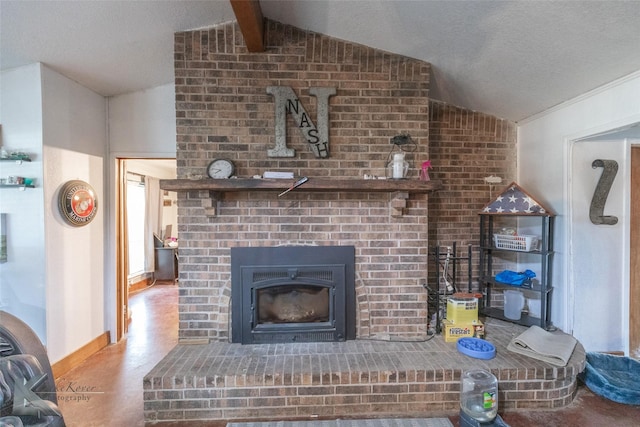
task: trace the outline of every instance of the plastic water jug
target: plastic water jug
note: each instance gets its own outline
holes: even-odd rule
[[[498,409],[498,382],[496,377],[488,371],[483,369],[477,369],[463,372],[461,379],[461,394],[460,403],[462,411],[475,420],[482,422],[488,422],[492,421],[496,418]]]
[[[525,297],[521,291],[513,290],[506,290],[504,293],[504,314],[506,318],[513,320],[519,320],[521,317],[521,313],[525,303]]]

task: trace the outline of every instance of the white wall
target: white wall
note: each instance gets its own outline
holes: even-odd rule
[[[143,157],[163,158],[175,158],[176,144],[175,90],[173,85],[166,85],[151,89],[113,97],[109,99],[109,145],[111,153],[116,153],[120,157],[138,158]]]
[[[106,331],[115,332],[115,217],[111,201],[115,199],[115,158],[175,158],[176,151],[174,93],[173,85],[115,97],[107,100],[39,63],[1,73],[0,120],[4,145],[10,150],[26,150],[34,160],[20,166],[20,175],[36,178],[36,188],[25,191],[0,188],[0,212],[7,213],[9,262],[0,265],[0,307],[27,321],[47,346],[51,362],[55,363]],[[89,225],[77,228],[63,222],[57,210],[57,195],[62,184],[71,179],[81,179],[91,184],[98,194],[99,212]],[[14,169],[18,165],[3,163],[0,175],[18,174]]]
[[[107,190],[109,200],[115,200],[117,184],[116,167],[118,159],[153,158],[176,158],[176,137],[175,96],[174,84],[170,84],[147,90],[113,97],[109,99],[109,155]],[[115,283],[116,235],[115,208],[111,206],[108,213],[107,251],[106,266],[107,281]],[[116,285],[108,289],[109,294],[106,307],[109,327],[112,332],[111,339],[114,340],[117,322],[116,315]]]
[[[572,272],[585,268],[593,259],[572,258],[570,216],[571,199],[570,180],[574,178],[571,163],[572,148],[576,141],[640,121],[640,71],[541,114],[520,124],[518,131],[518,183],[557,213],[556,224],[554,271],[553,278],[552,322],[563,330],[576,333],[576,338],[585,343],[586,351],[623,350],[628,354],[628,293],[629,283],[615,284],[622,292],[617,300],[601,301],[595,298],[580,302],[580,309],[576,310],[576,295],[582,291],[581,284],[574,280]],[[576,329],[577,324],[586,325],[599,321],[592,314],[604,310],[614,316],[627,312],[626,326],[619,330],[607,330],[605,335]],[[606,252],[601,254],[601,275],[615,277],[619,268],[628,269],[629,260]],[[628,199],[629,169],[625,168],[617,177],[624,186],[615,190]],[[629,221],[627,212],[619,218],[622,227],[628,227]],[[628,238],[626,242],[618,242],[619,246],[628,253]],[[583,156],[596,158],[601,154],[584,152]],[[624,348],[609,348],[623,344]]]
[[[572,144],[571,156],[570,205],[570,224],[571,246],[569,263],[571,280],[574,286],[574,319],[594,319],[590,322],[580,320],[573,323],[573,332],[585,347],[595,351],[602,350],[619,350],[625,348],[622,334],[610,332],[624,330],[624,317],[628,318],[628,302],[624,307],[620,306],[623,295],[628,295],[628,276],[625,272],[625,259],[629,260],[629,253],[625,248],[625,236],[629,235],[628,224],[623,220],[626,216],[625,195],[629,194],[628,186],[621,178],[629,175],[627,168],[627,140],[580,141]],[[612,160],[618,162],[618,171],[605,204],[604,215],[612,215],[618,217],[618,221],[615,225],[593,224],[589,216],[591,202],[595,189],[602,174],[603,168],[592,168],[592,162],[597,159]]]
[[[39,63],[2,72],[0,76],[0,122],[2,126],[2,143],[8,152],[14,151],[24,151],[30,155],[32,162],[24,162],[19,165],[9,162],[0,162],[0,176],[16,175],[35,178],[36,188],[22,191],[12,188],[0,188],[0,212],[7,214],[7,231],[8,261],[0,265],[0,308],[16,316],[28,324],[35,332],[43,343],[47,342],[46,331],[46,287],[44,233],[43,178],[42,113],[41,102],[41,76]]]
[[[104,157],[106,153],[106,99],[39,63],[2,72],[0,121],[3,125],[3,144],[10,150],[26,151],[34,160],[20,165],[2,162],[0,175],[13,174],[35,178],[36,188],[23,190],[0,188],[1,211],[7,213],[9,262],[0,265],[0,299],[5,309],[26,322],[38,335],[47,348],[50,361],[54,363],[105,332],[107,327],[105,319],[104,242],[105,219],[104,210]],[[90,225],[76,228],[64,223],[58,210],[58,194],[61,186],[70,179],[81,179],[91,184],[98,194],[98,213]]]
[[[105,98],[76,83],[48,68],[42,66],[44,148],[44,166],[46,181],[44,196],[46,240],[47,314],[47,348],[50,360],[54,363],[102,334],[108,329],[105,316],[105,290],[116,285],[105,281],[104,261],[105,221],[105,209],[109,204],[105,197],[104,184],[105,155],[107,151],[106,112],[107,104]],[[92,222],[82,227],[71,226],[63,220],[57,207],[60,188],[68,181],[75,179],[83,180],[93,187],[97,195],[98,211]]]

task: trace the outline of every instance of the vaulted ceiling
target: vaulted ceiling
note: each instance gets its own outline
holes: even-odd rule
[[[430,62],[433,68],[431,98],[516,121],[524,119],[591,90],[640,70],[640,1],[515,1],[305,0],[253,0],[266,18],[316,32]],[[41,62],[100,94],[110,96],[156,87],[173,82],[173,32],[209,27],[236,20],[232,3],[243,3],[243,0],[63,1],[25,1],[1,0],[0,5],[0,68],[4,70],[36,62]],[[237,14],[255,32],[254,17]],[[244,13],[257,11],[241,6]]]

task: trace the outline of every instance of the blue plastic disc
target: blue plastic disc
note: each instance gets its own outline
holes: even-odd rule
[[[486,360],[494,358],[496,354],[496,349],[494,345],[484,339],[476,338],[460,338],[457,342],[457,348],[459,352],[471,357],[479,359],[484,359]]]

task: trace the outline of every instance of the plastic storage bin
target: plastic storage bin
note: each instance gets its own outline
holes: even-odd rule
[[[538,236],[530,235],[512,235],[494,234],[494,243],[496,248],[527,252],[537,249],[538,241]]]

